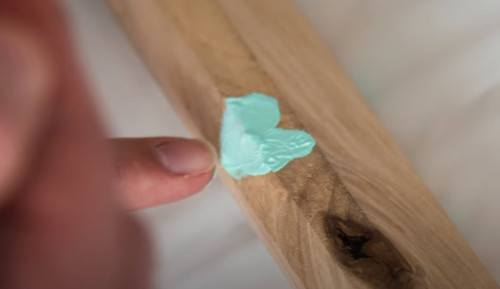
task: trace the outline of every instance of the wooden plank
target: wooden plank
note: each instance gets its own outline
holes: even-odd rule
[[[329,51],[290,0],[108,0],[157,80],[192,133],[211,142],[217,147],[225,97],[240,96],[256,91],[271,95],[279,100],[282,119],[279,126],[286,128],[304,128],[314,136],[319,144],[309,156],[293,161],[277,173],[234,180],[219,168],[219,173],[240,206],[260,235],[294,288],[434,288],[438,289],[499,288],[432,195],[388,135]]]

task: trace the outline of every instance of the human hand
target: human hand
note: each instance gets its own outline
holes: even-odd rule
[[[128,210],[143,208],[174,201],[200,191],[212,178],[215,165],[215,153],[210,146],[200,141],[171,138],[120,139],[109,142],[103,139],[103,133],[91,101],[90,95],[75,61],[61,12],[53,0],[5,0],[0,2],[0,246],[0,288],[10,289],[39,288],[94,288],[149,288],[150,248],[146,235]]]

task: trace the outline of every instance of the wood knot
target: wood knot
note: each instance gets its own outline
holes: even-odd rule
[[[426,288],[419,280],[409,264],[393,244],[380,232],[352,221],[343,220],[337,216],[327,215],[324,219],[325,231],[330,243],[332,252],[335,256],[337,260],[353,274],[372,288],[381,289],[407,289]]]
[[[365,236],[350,236],[348,235],[340,229],[337,229],[336,232],[337,237],[341,240],[342,244],[342,249],[349,253],[354,259],[368,258],[369,256],[363,252],[363,247],[370,239]]]

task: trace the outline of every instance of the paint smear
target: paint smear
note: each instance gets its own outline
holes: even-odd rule
[[[229,174],[237,180],[248,175],[264,175],[270,172],[275,172],[281,169],[294,159],[306,156],[311,152],[316,143],[312,135],[300,130],[289,130],[276,127],[281,117],[277,100],[261,93],[252,93],[246,96],[226,98],[226,109],[223,116],[221,132],[221,164]]]

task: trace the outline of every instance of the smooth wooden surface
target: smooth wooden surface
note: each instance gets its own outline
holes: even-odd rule
[[[218,171],[250,221],[259,233],[294,288],[454,288],[498,288],[445,213],[392,141],[325,46],[290,0],[108,0],[170,100],[194,135],[208,140],[218,147],[220,123],[224,107],[223,97],[240,96],[256,90],[278,98],[282,115],[281,127],[306,129],[317,139],[318,145],[311,155],[292,162],[276,174],[233,180],[222,170]]]

